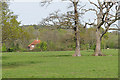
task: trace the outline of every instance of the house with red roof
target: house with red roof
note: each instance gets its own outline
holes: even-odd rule
[[[34,46],[40,43],[40,40],[36,39],[38,40],[34,40],[31,44],[28,45],[28,49],[31,50],[32,50],[36,47]]]

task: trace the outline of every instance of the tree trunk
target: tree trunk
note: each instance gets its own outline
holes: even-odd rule
[[[100,29],[97,25],[96,27],[96,45],[95,52],[95,56],[103,56],[101,50],[101,36]],[[102,11],[100,11],[100,12],[97,16],[97,24],[98,26],[102,21]]]
[[[76,44],[75,55],[77,56],[81,56],[80,51],[80,36],[78,34],[80,33],[76,33],[75,37],[76,35]]]
[[[101,49],[101,45],[100,32],[98,28],[96,31],[96,47],[95,52],[95,56],[102,56]]]
[[[73,2],[74,8],[74,16],[75,14],[74,19],[75,26],[74,27],[75,35],[76,47],[74,56],[81,56],[80,51],[80,38],[78,24],[78,17],[77,6],[78,2]]]

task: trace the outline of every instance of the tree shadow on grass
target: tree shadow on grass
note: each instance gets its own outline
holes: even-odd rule
[[[43,63],[42,61],[27,61],[23,62],[11,62],[3,63],[2,65],[3,69],[6,68],[13,68],[21,66],[27,66],[32,64]]]
[[[73,55],[46,55],[44,56],[40,56],[43,57],[71,57]]]
[[[5,59],[3,60],[10,58],[6,56],[2,56],[1,58],[0,56],[0,59]]]

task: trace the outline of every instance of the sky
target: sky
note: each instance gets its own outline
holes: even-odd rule
[[[21,21],[21,25],[26,25],[35,24],[39,24],[42,19],[45,18],[51,13],[58,10],[58,9],[62,12],[60,13],[64,13],[68,11],[69,10],[71,9],[66,8],[69,6],[69,2],[61,2],[58,0],[54,0],[54,2],[48,6],[46,7],[47,6],[41,7],[40,5],[40,1],[42,0],[28,0],[30,1],[26,0],[15,0],[10,2],[10,6],[9,7],[11,11],[13,11],[15,15],[18,15],[18,21]],[[94,13],[89,12],[87,13],[81,18],[83,20],[81,21],[86,21],[86,22],[90,19],[92,20],[97,17],[94,15]],[[81,4],[84,5],[82,4],[86,4],[86,8],[90,8],[91,7],[89,3],[88,5],[88,0],[83,0]],[[92,0],[90,1],[94,1],[95,4],[96,2],[96,0]]]
[[[26,2],[28,1],[24,2],[17,1],[13,1],[11,2],[10,3],[10,7],[9,5],[10,10],[14,12],[15,15],[18,15],[18,21],[21,21],[21,25],[35,24],[39,24],[42,19],[45,18],[51,13],[58,10],[58,9],[62,12],[60,13],[64,13],[68,11],[69,10],[71,9],[66,8],[70,5],[69,4],[68,2],[58,2],[60,1],[56,2],[55,2],[46,7],[45,5],[45,7],[41,7],[40,4],[40,2],[38,1],[31,2],[33,1]],[[94,18],[95,17],[91,15],[93,15],[92,13],[90,14],[85,14],[87,15],[83,17],[85,17],[84,20],[86,20],[90,18]]]
[[[60,12],[66,12],[67,11],[66,4],[67,3],[62,4],[58,3],[59,2],[54,3],[51,5],[47,7],[41,7],[39,2],[12,2],[14,3],[10,3],[10,10],[14,12],[15,15],[18,15],[18,20],[23,22],[20,23],[25,24],[38,24],[42,19],[43,18],[47,17],[50,13],[55,11],[59,9],[62,11]]]

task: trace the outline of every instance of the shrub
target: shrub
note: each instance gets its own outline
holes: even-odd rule
[[[47,49],[47,44],[44,40],[44,42],[40,42],[39,46],[38,44],[37,47],[42,51],[46,51]]]
[[[19,49],[19,44],[17,43],[15,47],[15,50],[19,50],[20,48]]]
[[[8,47],[7,52],[13,52],[14,50],[14,48],[9,48]]]
[[[91,46],[91,49],[95,51],[96,45],[95,44]]]
[[[2,46],[2,52],[3,52],[7,51],[5,43],[3,43]]]
[[[70,48],[68,49],[75,50],[76,46],[75,48],[75,44],[72,44],[67,47]]]
[[[81,44],[81,50],[88,50],[89,48],[89,44]]]
[[[11,43],[11,47],[9,48],[7,48],[7,52],[13,52],[21,50],[19,47],[19,44],[14,45],[14,43]]]

